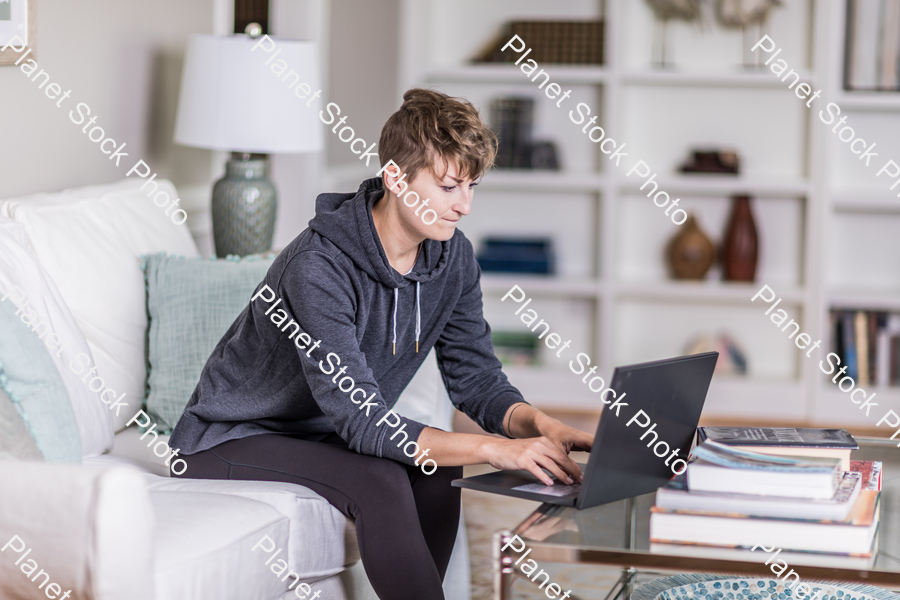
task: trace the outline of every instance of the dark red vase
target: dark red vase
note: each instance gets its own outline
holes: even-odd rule
[[[735,281],[752,282],[755,278],[758,256],[758,237],[756,225],[752,214],[749,196],[734,196],[732,210],[724,239],[722,251],[723,269],[723,278],[728,281]]]

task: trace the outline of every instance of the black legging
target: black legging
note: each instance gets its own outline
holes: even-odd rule
[[[262,434],[223,443],[209,450],[182,457],[188,464],[185,474],[191,478],[272,481],[295,483],[315,491],[346,516],[355,520],[361,558],[370,582],[381,600],[439,600],[444,598],[441,583],[446,571],[457,534],[460,499],[459,489],[451,487],[450,482],[462,476],[462,467],[439,467],[432,475],[425,475],[419,467],[405,465],[394,460],[355,453],[337,434],[318,435],[316,441],[289,436]]]

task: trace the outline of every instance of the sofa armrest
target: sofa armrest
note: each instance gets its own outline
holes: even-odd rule
[[[0,502],[0,597],[30,599],[62,597],[69,590],[71,600],[153,600],[152,546],[153,512],[145,481],[141,474],[125,468],[98,469],[86,466],[23,461],[0,461],[0,481],[4,482]]]

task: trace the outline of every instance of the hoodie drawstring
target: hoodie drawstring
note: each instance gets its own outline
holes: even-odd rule
[[[397,335],[396,331],[397,327],[397,312],[399,289],[394,287],[394,296],[393,319],[393,354],[396,355],[396,345]]]
[[[419,353],[419,345],[421,329],[420,300],[420,282],[416,281],[416,353]],[[397,311],[399,300],[399,288],[394,288],[393,326],[393,354],[396,355],[397,327]]]
[[[420,282],[416,281],[416,354],[419,350],[419,343],[421,327],[420,318]]]

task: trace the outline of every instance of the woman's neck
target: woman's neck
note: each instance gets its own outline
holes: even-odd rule
[[[401,274],[408,273],[415,263],[420,244],[425,238],[407,227],[399,215],[397,202],[390,202],[390,198],[386,192],[373,204],[372,215],[375,228],[390,265]]]

